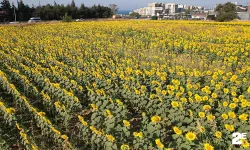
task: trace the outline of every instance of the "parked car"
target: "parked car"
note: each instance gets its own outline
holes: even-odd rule
[[[32,23],[41,22],[41,21],[40,17],[32,17],[34,18],[30,18],[30,21],[29,19],[28,23]]]
[[[8,22],[11,24],[18,24],[20,23],[15,21],[13,22]]]
[[[82,18],[78,19],[75,20],[78,22],[84,21],[84,19]]]

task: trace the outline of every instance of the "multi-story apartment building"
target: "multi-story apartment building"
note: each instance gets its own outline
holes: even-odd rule
[[[200,12],[201,14],[201,11],[198,11],[203,9],[203,7],[199,7],[183,5],[182,4],[170,3],[159,3],[153,2],[155,3],[149,3],[147,7],[137,9],[133,11],[136,12],[140,14],[142,16],[163,16],[172,15],[176,15],[180,13],[182,13],[184,14],[187,9],[189,9],[195,12]]]
[[[154,16],[158,14],[162,14],[164,9],[164,5],[161,3],[149,3],[148,6],[149,13],[148,14],[152,16]]]
[[[174,14],[178,12],[178,4],[172,3],[166,3],[165,6],[165,14]]]
[[[162,14],[164,9],[164,5],[161,3],[150,3],[149,2],[148,7],[140,8],[134,11],[135,12],[136,12],[143,16],[154,16],[158,14]]]

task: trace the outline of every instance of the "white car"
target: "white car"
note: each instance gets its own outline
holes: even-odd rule
[[[78,22],[84,21],[84,19],[82,18],[78,19],[75,20]]]
[[[30,21],[29,19],[28,23],[32,23],[41,22],[41,21],[40,17],[32,17],[34,18],[30,18]]]
[[[8,22],[11,24],[18,24],[20,23],[15,21],[13,22]]]

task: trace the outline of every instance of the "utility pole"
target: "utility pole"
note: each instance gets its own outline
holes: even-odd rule
[[[16,12],[15,7],[13,2],[12,1],[12,5],[14,9],[15,23],[16,21]]]

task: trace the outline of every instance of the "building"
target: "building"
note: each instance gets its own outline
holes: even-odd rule
[[[142,16],[144,17],[147,16],[158,16],[161,18],[178,18],[179,15],[184,16],[186,11],[187,10],[191,10],[188,12],[193,13],[203,13],[204,11],[204,7],[198,6],[189,6],[181,4],[171,3],[159,3],[153,2],[155,3],[149,3],[147,7],[141,8],[134,10],[134,12],[138,13]]]
[[[155,16],[163,13],[164,7],[165,6],[161,3],[149,3],[148,6],[148,14],[151,16]]]
[[[250,20],[250,12],[237,12],[238,18],[240,20]]]
[[[196,14],[192,14],[192,19],[202,20],[206,20],[207,14],[205,13],[194,13]]]
[[[165,14],[173,14],[177,13],[178,7],[178,5],[174,3],[166,3],[165,6]]]
[[[250,3],[248,6],[244,6],[240,5],[237,6],[237,11],[238,19],[241,20],[250,20]]]

